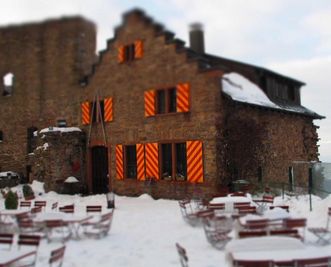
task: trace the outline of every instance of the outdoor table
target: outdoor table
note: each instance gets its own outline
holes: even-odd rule
[[[270,225],[277,225],[281,224],[282,220],[287,218],[291,218],[292,216],[286,211],[282,209],[278,208],[276,209],[270,210],[265,212],[263,215],[259,215],[249,214],[243,217],[239,218],[239,221],[240,225],[245,226],[247,221],[250,220],[268,219],[271,223]]]
[[[12,264],[24,258],[34,255],[36,255],[37,251],[37,250],[28,249],[26,250],[0,250],[0,267],[7,267],[12,266]]]
[[[331,249],[312,247],[304,247],[306,248],[290,249],[274,250],[252,251],[243,251],[233,252],[231,255],[234,267],[238,261],[272,261],[276,263],[279,262],[290,262],[296,260],[315,259],[327,257],[331,257]]]
[[[214,198],[209,202],[212,204],[225,204],[225,211],[230,211],[230,212],[234,210],[234,203],[244,203],[248,202],[252,203],[252,199],[251,199],[247,197],[237,196],[231,197],[233,196],[230,196],[226,197],[218,197]]]
[[[81,214],[76,214],[56,213],[39,213],[34,220],[35,222],[39,223],[43,223],[48,220],[62,220],[68,224],[68,227],[70,231],[71,237],[71,238],[75,240],[79,240],[80,239],[79,232],[81,225],[92,217],[91,215]]]

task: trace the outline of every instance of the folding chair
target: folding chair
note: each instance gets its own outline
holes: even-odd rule
[[[19,234],[18,239],[18,243],[17,243],[19,247],[24,246],[32,246],[39,247],[40,242],[41,238],[41,236],[37,235],[33,235]]]
[[[34,204],[35,207],[41,207],[41,209],[44,209],[45,211],[47,203],[46,201],[35,201]]]
[[[178,201],[180,208],[182,216],[185,222],[186,222],[192,226],[194,227],[197,226],[201,225],[201,221],[199,217],[197,216],[196,212],[193,211],[190,200],[182,200]]]
[[[20,201],[20,208],[30,208],[31,206],[31,201]]]
[[[62,220],[46,220],[45,222],[46,234],[48,242],[55,240],[59,240],[63,242],[67,241],[70,238],[71,234],[70,230],[67,223]]]
[[[269,235],[274,236],[285,236],[297,238],[301,240],[302,240],[302,236],[299,233],[298,229],[273,229],[275,230],[270,230]]]
[[[271,260],[238,260],[233,262],[233,266],[238,267],[273,267],[273,261]]]
[[[295,260],[295,266],[298,267],[330,267],[331,265],[331,257],[322,257],[320,258],[300,259]]]
[[[177,243],[176,242],[176,247],[178,255],[179,255],[180,261],[182,267],[186,267],[190,266],[188,264],[188,257],[186,251],[182,246]]]
[[[224,217],[220,217],[206,218],[203,222],[203,226],[205,234],[207,240],[211,245],[217,249],[223,249],[227,243],[231,240],[231,239],[232,238],[227,235],[232,231],[233,223],[232,219]]]
[[[52,207],[51,208],[53,212],[55,210],[56,211],[58,207],[58,202],[54,202],[53,204],[52,202]]]
[[[0,233],[0,245],[6,245],[10,246],[7,248],[11,249],[12,243],[13,245],[14,234]]]
[[[98,239],[107,235],[111,227],[112,220],[113,216],[113,211],[110,212],[102,215],[100,220],[96,222],[87,222],[83,224],[84,228],[84,235],[86,235],[88,237],[96,238]]]
[[[253,200],[258,206],[258,211],[259,213],[263,213],[267,208],[269,206],[273,205],[274,200],[274,196],[265,194],[265,195],[262,196],[262,199],[257,199]]]
[[[301,238],[303,242],[305,238],[305,230],[307,223],[307,219],[305,218],[287,218],[283,220],[283,228],[286,229],[301,229],[302,234],[299,233],[299,235]]]
[[[35,206],[37,207],[33,207],[31,210],[31,214],[34,215],[38,213],[42,212],[42,206]]]
[[[19,232],[22,233],[37,233],[39,234],[37,235],[44,236],[43,231],[43,225],[39,224],[35,222],[32,219],[28,218],[30,219],[23,220],[19,220],[18,223]]]
[[[251,231],[245,230],[241,231],[240,232],[239,230],[238,235],[240,239],[243,238],[259,237],[263,236],[267,236],[267,234],[268,234],[266,230],[253,230]]]
[[[72,205],[68,205],[60,207],[59,206],[59,211],[66,213],[74,213],[74,204],[70,204]]]
[[[50,257],[49,260],[49,266],[51,267],[55,265],[53,264],[57,264],[58,267],[60,267],[62,266],[65,250],[65,248],[67,247],[63,246],[59,248],[51,251]]]
[[[86,206],[86,212],[87,214],[92,213],[99,213],[99,215],[102,211],[102,206],[100,205],[90,205]]]
[[[331,243],[331,207],[329,207],[328,210],[328,215],[326,225],[325,227],[318,227],[308,228],[308,231],[315,235],[317,238],[316,244],[317,243],[319,243],[323,245],[326,245]]]

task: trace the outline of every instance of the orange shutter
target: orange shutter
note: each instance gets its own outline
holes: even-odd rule
[[[118,61],[119,63],[123,63],[125,60],[125,47],[123,46],[119,46],[118,49]]]
[[[177,112],[188,112],[190,107],[189,102],[190,92],[190,88],[188,83],[182,83],[177,85]]]
[[[107,98],[105,99],[104,100],[104,120],[105,122],[109,122],[113,120],[113,112],[112,108],[113,104],[112,106],[113,101],[112,103],[112,98]]]
[[[116,178],[120,180],[122,180],[124,178],[123,163],[123,146],[121,145],[116,145]]]
[[[141,40],[137,40],[137,42],[136,40],[134,44],[135,46],[135,52],[134,57],[135,59],[139,59],[143,57],[143,42]]]
[[[82,120],[82,124],[84,125],[88,125],[90,122],[90,103],[87,101],[81,104]]]
[[[155,90],[148,90],[150,91],[145,91],[144,95],[145,105],[145,117],[154,116],[155,114]]]
[[[153,177],[157,179],[158,181],[159,177],[159,173],[158,156],[158,144],[156,143],[150,143],[145,145],[145,150],[146,170],[146,177]]]
[[[203,181],[203,161],[202,146],[202,142],[200,141],[189,141],[186,143],[187,149],[187,180],[192,183],[202,183]]]
[[[137,180],[143,181],[144,179],[145,181],[145,160],[144,162],[145,154],[144,145],[142,144],[137,144],[136,147],[137,165]]]

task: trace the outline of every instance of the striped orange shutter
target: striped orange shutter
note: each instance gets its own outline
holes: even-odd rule
[[[139,59],[143,57],[143,44],[142,40],[137,40],[136,42],[135,40],[134,47],[135,47],[134,56],[135,59]]]
[[[90,103],[87,101],[81,104],[82,120],[82,124],[84,125],[88,125],[90,122]]]
[[[119,46],[118,49],[118,61],[119,63],[123,63],[125,60],[125,47],[123,46]]]
[[[145,91],[144,95],[145,105],[145,117],[155,116],[155,90],[148,90],[150,91]]]
[[[149,143],[145,145],[145,150],[146,170],[146,177],[153,177],[157,179],[158,181],[159,177],[159,173],[158,154],[158,144],[156,143]]]
[[[143,181],[144,179],[145,181],[145,152],[144,145],[142,144],[137,144],[136,147],[137,165],[137,180]]]
[[[120,180],[124,179],[123,161],[123,146],[121,145],[116,145],[116,178]]]
[[[187,180],[192,183],[202,183],[203,181],[203,163],[202,142],[200,141],[189,141],[186,143],[187,149]]]
[[[113,120],[113,109],[112,111],[113,103],[112,98],[108,98],[104,99],[104,120],[105,122],[109,122]]]
[[[189,99],[190,95],[190,87],[188,83],[182,83],[177,85],[177,93],[176,91],[177,97],[177,112],[188,112],[190,107]]]

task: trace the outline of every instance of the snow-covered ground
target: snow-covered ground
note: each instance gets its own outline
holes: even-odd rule
[[[194,228],[185,223],[182,219],[177,201],[171,200],[153,200],[149,195],[143,195],[137,198],[116,196],[114,216],[112,227],[107,237],[99,240],[85,239],[75,241],[71,240],[66,243],[66,252],[63,267],[105,266],[128,267],[159,267],[180,266],[175,246],[178,241],[187,251],[190,267],[203,267],[230,266],[226,259],[224,251],[216,250],[207,242],[202,228]],[[309,212],[309,196],[287,197],[283,200],[280,196],[275,199],[277,203],[290,205],[291,215],[308,217],[308,226],[326,226],[327,208],[331,206],[331,196],[323,200],[317,197],[313,197],[313,211]],[[43,194],[41,184],[35,183],[33,189],[42,194],[37,199],[45,199],[50,204],[57,201],[61,205],[74,203],[79,212],[84,212],[86,204],[102,204],[106,210],[106,195],[97,195],[85,197],[63,195],[59,195],[53,192]],[[38,267],[47,266],[49,250],[61,244],[57,243],[47,244],[44,239],[38,253]],[[307,231],[306,236],[306,245],[313,247],[315,238]],[[0,208],[3,208],[3,199],[0,199]],[[331,244],[329,247],[331,252]]]

